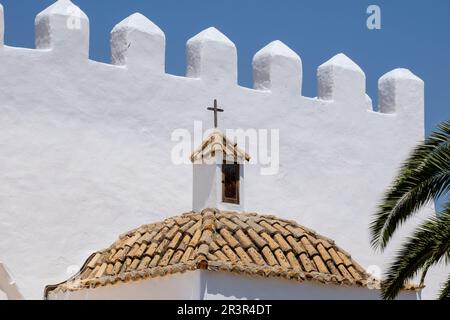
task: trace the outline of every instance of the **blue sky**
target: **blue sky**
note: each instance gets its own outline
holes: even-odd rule
[[[303,95],[316,96],[316,70],[319,65],[337,53],[343,52],[360,65],[366,74],[368,93],[376,103],[377,79],[386,72],[397,67],[409,68],[426,82],[426,132],[430,132],[439,122],[450,118],[450,1],[444,0],[415,1],[399,0],[339,0],[213,0],[133,0],[73,0],[89,16],[91,24],[91,59],[109,63],[109,33],[115,24],[134,12],[141,12],[160,27],[165,32],[167,41],[166,68],[168,73],[185,75],[185,42],[191,37],[209,26],[215,26],[229,37],[237,46],[239,58],[239,81],[241,85],[252,87],[251,61],[254,53],[271,41],[278,39],[284,42],[301,56],[304,70]],[[49,0],[0,0],[5,10],[5,43],[11,46],[34,47],[34,16],[55,1]],[[366,28],[367,8],[371,3],[381,7],[381,30],[370,30]]]

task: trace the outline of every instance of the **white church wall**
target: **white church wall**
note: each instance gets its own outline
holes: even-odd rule
[[[218,199],[218,192],[220,192],[216,189],[221,187],[217,185],[217,177],[218,171],[217,169],[218,165],[214,164],[197,164],[193,166],[193,210],[199,211],[206,208],[215,206],[212,204],[217,204]]]
[[[22,300],[23,296],[20,291],[18,287],[6,266],[0,261],[0,300],[2,300],[1,296],[2,296],[3,293],[6,298],[6,300]]]
[[[90,289],[86,289],[75,291],[70,291],[54,293],[51,291],[47,299],[52,300],[135,300],[198,300],[201,298],[201,274],[199,270],[189,272],[173,274],[160,277],[122,283]]]
[[[205,287],[204,299],[209,300],[234,299],[244,300],[249,299],[259,299],[263,300],[280,299],[290,300],[294,299],[305,300],[380,300],[380,290],[352,286],[340,286],[329,284],[327,285],[311,281],[297,282],[279,278],[263,278],[255,276],[250,276],[206,271],[202,274]],[[419,297],[417,292],[402,291],[398,298],[400,300],[417,300]]]
[[[192,168],[188,158],[185,165],[173,165],[170,156],[174,143],[170,134],[179,127],[193,131],[193,120],[202,120],[206,130],[212,123],[211,113],[205,110],[216,97],[225,111],[219,118],[219,128],[280,129],[280,167],[277,175],[261,175],[259,164],[246,165],[246,209],[294,220],[334,239],[364,266],[384,266],[399,243],[399,237],[385,254],[376,253],[370,248],[368,226],[380,197],[409,151],[424,135],[424,83],[407,70],[396,70],[379,79],[380,112],[373,111],[370,99],[365,94],[365,74],[355,63],[343,55],[338,55],[318,68],[318,98],[301,97],[302,66],[299,57],[279,42],[270,45],[254,58],[254,90],[237,85],[237,50],[233,43],[216,29],[210,28],[187,42],[187,77],[170,75],[164,72],[164,33],[142,15],[131,16],[114,29],[111,39],[112,65],[88,60],[89,20],[84,14],[79,14],[80,21],[72,21],[74,8],[70,1],[59,1],[36,18],[36,50],[3,45],[3,11],[0,12],[0,247],[2,258],[9,266],[26,298],[41,298],[44,286],[67,279],[75,266],[81,266],[91,252],[109,246],[122,232],[192,209]],[[430,271],[424,297],[434,297],[435,282]]]
[[[355,300],[380,300],[380,290],[372,290],[365,288],[350,286],[338,286],[330,284],[326,285],[317,282],[307,281],[303,282],[289,281],[284,279],[256,277],[220,272],[197,270],[178,274],[167,275],[161,278],[154,278],[115,284],[115,285],[62,293],[50,293],[48,299],[55,300],[73,299],[77,300],[90,299],[109,299],[113,300],[128,299],[168,299],[181,300],[185,299],[204,300],[215,300],[219,299],[228,300],[281,299],[290,299],[309,300],[313,299],[334,300],[344,299]],[[398,300],[418,300],[418,293],[406,291],[399,295]]]
[[[212,159],[205,160],[204,163],[199,163],[193,164],[193,205],[192,207],[194,211],[200,211],[206,208],[216,208],[220,210],[231,211],[241,211],[245,210],[245,192],[244,169],[244,165],[239,162],[239,203],[237,204],[223,202],[223,182],[223,176],[222,167],[224,160],[223,155],[217,152]],[[226,161],[234,161],[234,159],[229,159]]]

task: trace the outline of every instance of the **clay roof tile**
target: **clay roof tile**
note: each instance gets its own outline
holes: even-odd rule
[[[78,274],[80,285],[75,285],[70,281],[46,288],[46,294],[53,290],[78,290],[91,287],[104,286],[121,281],[133,281],[201,268],[205,269],[258,275],[268,277],[275,276],[297,281],[312,280],[337,284],[341,283],[365,286],[370,276],[343,250],[335,245],[333,241],[291,221],[283,220],[268,215],[262,216],[252,213],[223,212],[213,209],[207,209],[199,213],[191,212],[156,223],[142,226],[123,235],[107,249],[95,253],[88,259]]]

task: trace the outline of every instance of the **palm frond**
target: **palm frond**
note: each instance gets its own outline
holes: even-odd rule
[[[423,144],[419,144],[412,153],[407,162],[403,165],[402,169],[406,170],[414,170],[421,166],[426,159],[435,153],[440,153],[442,149],[448,148],[450,141],[449,139],[450,135],[450,119],[445,121],[438,125],[438,130],[434,132],[427,138]]]
[[[427,269],[431,266],[446,258],[450,251],[450,203],[447,203],[443,212],[434,217],[427,220],[418,227],[413,234],[400,249],[385,276],[382,287],[382,297],[385,299],[394,299],[401,289],[405,282],[412,279],[416,274],[422,270]]]
[[[437,199],[449,191],[450,181],[450,119],[439,126],[440,131],[435,132],[420,145],[415,149],[402,167],[396,179],[393,184],[386,193],[375,217],[370,226],[372,239],[372,246],[376,248],[384,249],[398,227],[400,225],[424,205],[433,200]]]
[[[449,276],[446,282],[442,288],[440,292],[439,299],[442,300],[450,300],[450,276]]]
[[[422,269],[423,269],[422,274],[420,280],[420,285],[424,285],[425,279],[428,272],[429,268],[433,266],[433,264],[434,264],[432,259],[429,259],[425,264]]]

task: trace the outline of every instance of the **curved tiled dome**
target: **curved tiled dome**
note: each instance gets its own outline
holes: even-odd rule
[[[296,223],[271,216],[248,213],[226,212],[213,209],[205,209],[201,213],[191,212],[167,219],[162,222],[144,225],[123,235],[107,249],[92,254],[77,275],[64,283],[46,288],[46,294],[53,290],[76,290],[82,288],[88,288],[141,279],[198,269],[232,272],[270,277],[280,277],[301,281],[309,279],[329,283],[366,286],[370,276],[345,251],[336,246],[333,240],[324,237]]]

